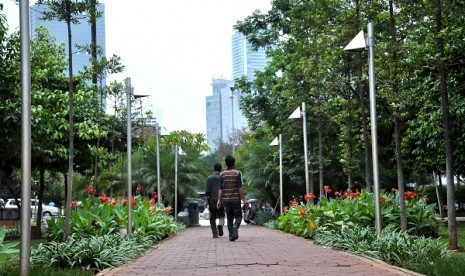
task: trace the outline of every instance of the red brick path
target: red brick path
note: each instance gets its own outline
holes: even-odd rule
[[[184,232],[163,241],[155,246],[138,259],[121,267],[105,270],[99,273],[98,276],[149,275],[195,275],[208,276],[212,275],[229,276],[245,275],[249,276],[268,275],[351,275],[381,276],[402,275],[421,275],[388,265],[382,262],[315,245],[311,241],[278,231],[259,226],[247,225],[242,225],[239,230],[239,239],[234,242],[230,242],[227,237],[227,229],[224,236],[217,239],[212,239],[209,226],[190,227]]]

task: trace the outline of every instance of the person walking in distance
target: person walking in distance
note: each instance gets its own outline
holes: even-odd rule
[[[242,219],[241,198],[244,205],[248,205],[247,199],[245,197],[243,188],[242,175],[240,171],[235,169],[235,158],[229,154],[225,159],[227,169],[220,173],[220,187],[218,197],[217,207],[225,206],[224,207],[226,211],[228,232],[229,232],[229,240],[233,241],[237,240],[239,236],[238,232]]]
[[[217,204],[218,200],[218,196],[220,185],[220,173],[222,169],[222,165],[219,163],[214,164],[214,174],[209,176],[206,181],[205,196],[205,207],[208,206],[210,214],[210,224],[213,236],[213,238],[218,238],[218,236],[223,236],[223,229],[225,217],[225,211],[223,206],[218,207]],[[217,227],[216,223],[216,219],[219,218],[219,223]]]

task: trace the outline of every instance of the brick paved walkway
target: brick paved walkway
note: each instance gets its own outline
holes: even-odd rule
[[[191,227],[178,235],[165,240],[155,246],[138,259],[121,267],[105,270],[99,273],[98,276],[169,275],[195,275],[208,276],[212,275],[229,276],[246,275],[250,276],[269,275],[369,275],[383,276],[400,275],[421,275],[388,265],[382,262],[315,245],[311,241],[278,231],[259,226],[247,225],[242,225],[239,230],[239,239],[234,242],[228,240],[226,231],[224,236],[217,239],[212,239],[209,226]]]

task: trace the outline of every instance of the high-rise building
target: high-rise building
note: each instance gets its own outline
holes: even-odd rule
[[[246,75],[248,80],[252,80],[256,77],[254,75],[256,71],[262,71],[266,67],[268,60],[266,54],[265,48],[260,48],[254,51],[250,42],[240,33],[237,32],[232,35],[232,61],[233,79]]]
[[[71,24],[73,61],[73,73],[75,74],[84,69],[84,66],[91,67],[91,53],[80,47],[91,45],[91,28],[88,15],[83,14],[79,20],[79,24]],[[33,37],[35,34],[35,29],[39,26],[43,26],[47,28],[52,36],[56,37],[56,43],[59,44],[64,43],[66,49],[66,53],[68,53],[68,34],[66,22],[55,19],[51,20],[46,20],[42,19],[44,11],[49,11],[48,5],[44,4],[35,4],[30,7],[30,17],[31,33]],[[97,32],[97,44],[102,52],[102,55],[105,56],[105,14],[104,12],[105,8],[104,4],[100,3],[97,8],[97,9],[101,16],[97,18],[96,26]],[[105,85],[105,79],[97,85]]]
[[[240,109],[240,101],[242,96],[241,91],[237,90],[232,91],[231,89],[234,85],[234,81],[225,79],[213,79],[212,83],[213,95],[206,97],[207,141],[212,151],[216,149],[219,141],[229,142],[235,130],[247,128],[247,121]],[[257,50],[253,50],[250,43],[239,33],[235,33],[232,37],[232,50],[233,78],[241,77],[245,75],[249,80],[253,80],[255,72],[264,69],[267,64],[267,59],[265,49],[261,48]]]

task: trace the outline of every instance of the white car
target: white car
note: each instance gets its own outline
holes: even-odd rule
[[[60,214],[60,210],[59,208],[42,204],[42,217],[52,217],[59,216]],[[8,199],[5,204],[4,207],[6,209],[17,209],[18,207],[15,199]],[[36,199],[31,199],[31,210],[34,217],[37,212],[39,202],[38,199],[36,204]]]

